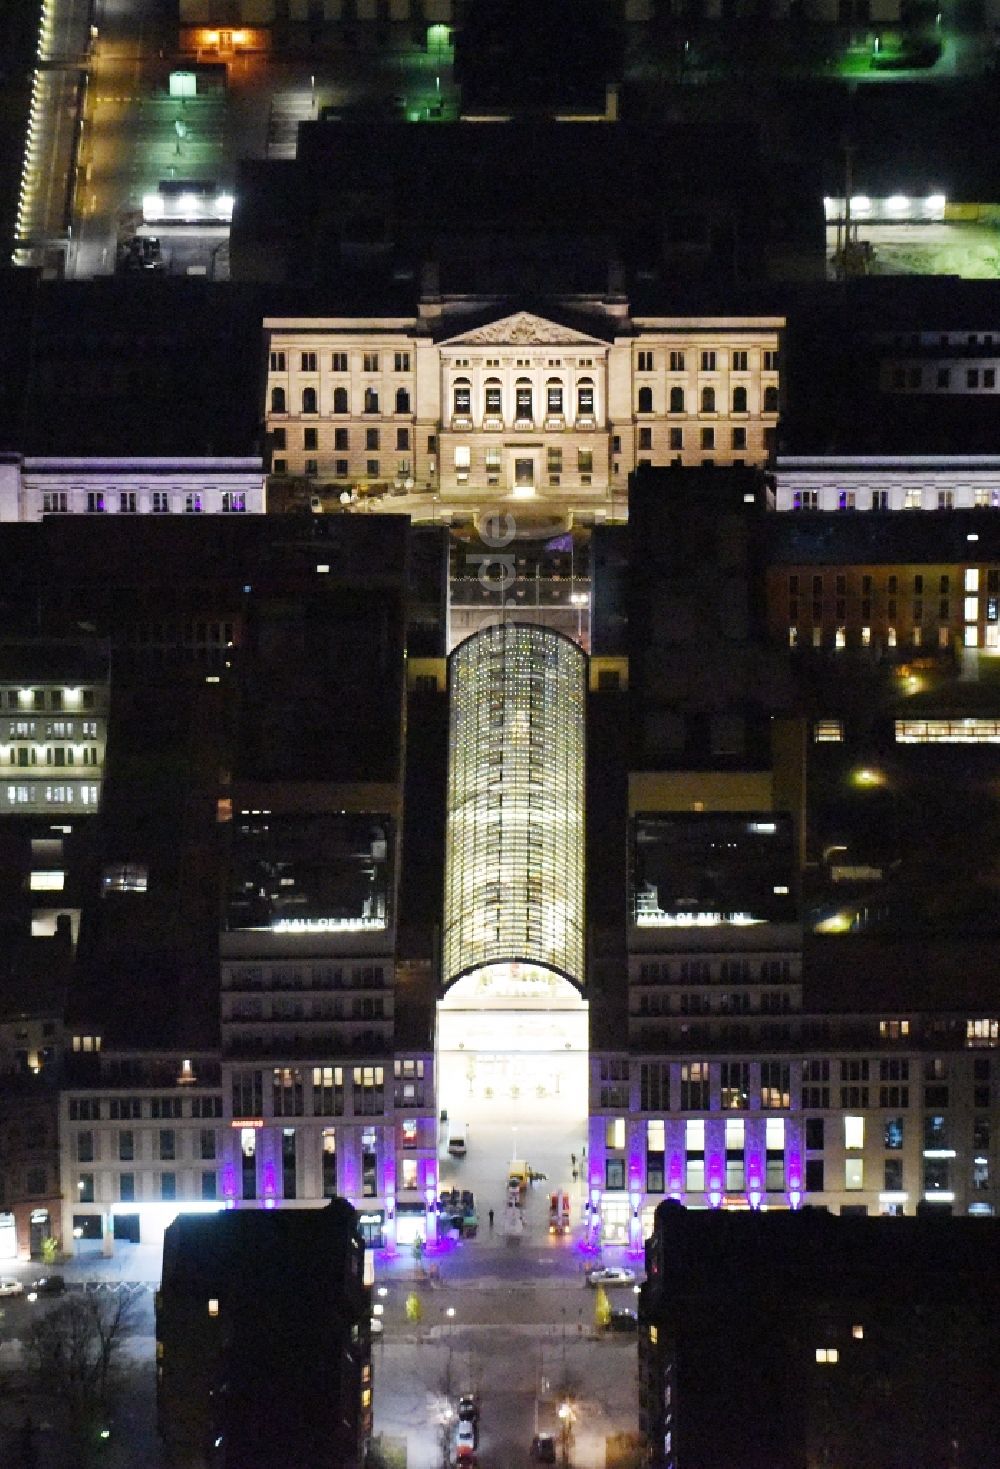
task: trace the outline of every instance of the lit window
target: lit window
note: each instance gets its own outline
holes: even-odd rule
[[[852,1337],[856,1340],[864,1340],[864,1328],[862,1324],[854,1324],[852,1327]]]
[[[124,863],[112,866],[105,867],[102,878],[102,890],[103,894],[131,892],[143,893],[147,891],[148,883],[148,868],[141,864]]]
[[[838,1363],[839,1359],[839,1351],[835,1348],[817,1348],[815,1354],[816,1363],[827,1365],[834,1365]]]
[[[783,1151],[785,1143],[785,1119],[781,1117],[768,1117],[766,1121],[765,1140],[766,1151]]]
[[[979,572],[977,568],[967,568],[965,572],[964,581],[964,589],[966,593],[978,593],[979,589]]]
[[[217,1298],[210,1298],[208,1301],[208,1313],[210,1317],[217,1317],[219,1313],[219,1302]]]
[[[864,1116],[844,1115],[844,1144],[846,1149],[851,1150],[863,1149],[865,1134],[865,1120]]]
[[[606,1126],[606,1147],[610,1149],[621,1150],[625,1148],[625,1118],[607,1119]]]
[[[846,1158],[845,1163],[845,1190],[850,1191],[862,1190],[864,1186],[864,1166],[862,1158]]]
[[[817,721],[814,727],[814,743],[838,743],[843,741],[844,736],[843,721],[834,719]]]
[[[32,871],[30,875],[30,891],[60,891],[64,890],[65,875],[63,871]]]

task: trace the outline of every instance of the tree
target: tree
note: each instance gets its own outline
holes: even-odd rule
[[[31,1369],[48,1397],[58,1403],[75,1469],[85,1469],[108,1427],[109,1416],[121,1378],[119,1359],[123,1342],[131,1326],[132,1298],[121,1290],[111,1296],[73,1295],[33,1321],[25,1339],[26,1356]]]
[[[596,1292],[595,1305],[595,1324],[598,1329],[606,1329],[611,1323],[611,1309],[609,1299],[603,1285],[599,1285]]]
[[[42,1241],[42,1262],[47,1266],[51,1266],[55,1264],[59,1258],[60,1250],[58,1239],[52,1236],[46,1236]]]
[[[406,1297],[405,1306],[405,1312],[407,1321],[418,1326],[422,1318],[422,1306],[419,1296],[415,1293],[411,1293]]]

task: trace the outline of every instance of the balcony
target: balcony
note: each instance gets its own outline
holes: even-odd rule
[[[494,431],[502,431],[504,426],[503,415],[496,413],[485,413],[483,419],[482,424],[483,430]]]
[[[543,426],[545,430],[552,431],[560,431],[565,429],[566,425],[564,414],[550,414],[545,417]]]
[[[533,417],[525,417],[519,416],[515,418],[514,425],[515,431],[534,431],[535,426]]]
[[[574,427],[579,430],[595,430],[597,427],[597,422],[596,415],[591,412],[580,412],[575,419]]]
[[[454,431],[467,431],[473,429],[473,421],[471,413],[454,413],[451,419],[451,429]]]

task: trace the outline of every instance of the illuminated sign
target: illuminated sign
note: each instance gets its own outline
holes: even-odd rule
[[[278,919],[269,926],[272,932],[321,932],[351,930],[375,930],[385,928],[385,922],[379,919],[359,918],[305,918],[301,919]]]
[[[264,1119],[256,1118],[249,1119],[233,1119],[230,1124],[232,1129],[260,1129],[264,1127]]]
[[[640,927],[707,927],[723,925],[746,926],[764,922],[762,918],[756,918],[745,912],[724,913],[716,912],[670,914],[654,910],[646,911],[640,908],[636,915],[636,925]]]

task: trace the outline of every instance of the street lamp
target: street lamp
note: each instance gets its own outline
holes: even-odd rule
[[[564,1469],[570,1464],[570,1452],[575,1416],[574,1409],[569,1401],[564,1401],[559,1405],[558,1412],[560,1423],[561,1460]]]

